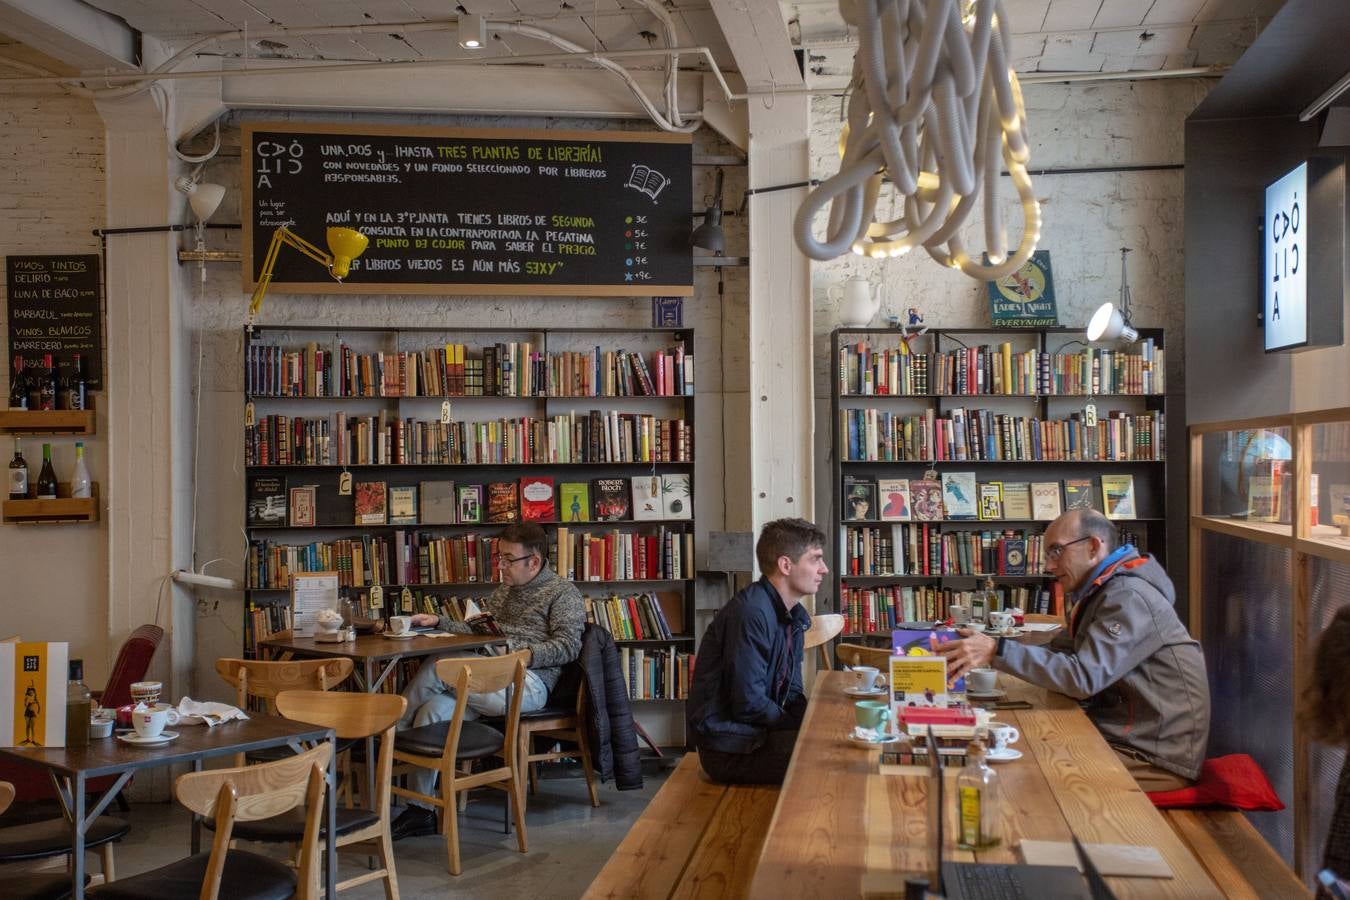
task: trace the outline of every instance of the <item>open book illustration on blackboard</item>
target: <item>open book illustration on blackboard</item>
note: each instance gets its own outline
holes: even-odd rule
[[[634,189],[647,195],[655,202],[658,196],[670,183],[670,179],[645,165],[634,164],[625,187]]]

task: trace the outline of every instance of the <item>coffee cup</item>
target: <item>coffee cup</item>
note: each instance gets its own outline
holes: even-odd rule
[[[969,607],[959,604],[951,604],[948,608],[948,615],[954,624],[965,624],[971,621],[971,615]]]
[[[156,703],[159,699],[162,689],[162,683],[158,681],[141,681],[130,684],[129,692],[133,703],[143,703],[148,705]]]
[[[1016,607],[1012,607],[1005,610],[1013,616],[1013,621],[1014,627],[1019,627],[1023,625],[1025,621],[1025,612],[1020,608]]]
[[[174,725],[178,723],[179,717],[177,711],[166,704],[158,704],[153,706],[139,705],[132,712],[132,723],[136,733],[140,737],[146,739],[158,737],[167,725]]]
[[[1015,726],[1007,724],[997,724],[991,723],[988,730],[991,749],[997,752],[1001,752],[1006,750],[1020,739],[1020,732]]]
[[[994,692],[997,686],[997,671],[991,668],[974,668],[967,672],[965,677],[968,690],[977,693],[988,694]]]
[[[1013,627],[1014,621],[1014,617],[1012,613],[1006,611],[990,612],[987,619],[992,630],[997,633],[1007,632]]]
[[[411,617],[402,615],[390,616],[389,623],[391,634],[400,635],[408,633],[411,628]]]
[[[858,692],[874,691],[883,686],[884,681],[879,670],[874,667],[853,667],[850,673],[853,680],[849,687]]]
[[[884,724],[890,719],[891,714],[890,705],[884,701],[860,701],[855,704],[855,717],[857,725],[861,728],[875,732],[881,729]]]

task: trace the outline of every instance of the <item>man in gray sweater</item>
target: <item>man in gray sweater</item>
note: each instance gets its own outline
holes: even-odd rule
[[[522,713],[542,708],[560,675],[561,667],[579,657],[585,614],[584,602],[578,589],[548,568],[548,539],[542,528],[532,523],[507,526],[498,536],[497,563],[503,581],[481,605],[484,611],[490,613],[507,638],[509,651],[528,650],[530,654],[521,701]],[[452,689],[436,676],[434,662],[428,658],[402,693],[409,703],[399,730],[445,721],[453,718],[457,700]],[[432,809],[411,803],[390,825],[393,839],[436,833],[436,815]],[[472,694],[466,700],[465,719],[502,716],[507,706],[506,689],[488,694]],[[413,627],[435,626],[451,632],[471,633],[469,625],[430,614],[413,615]],[[435,772],[417,767],[409,777],[409,788],[424,794],[433,793]]]
[[[1207,746],[1210,702],[1204,658],[1200,646],[1185,629],[1174,611],[1175,592],[1169,577],[1151,557],[1141,556],[1132,545],[1117,546],[1115,525],[1094,509],[1077,509],[1066,512],[1050,524],[1043,537],[1046,571],[1060,582],[1067,599],[1067,624],[1046,647],[1036,647],[963,629],[964,639],[940,645],[937,651],[947,658],[949,679],[956,679],[974,667],[989,666],[1076,699],[1144,791],[1173,790],[1197,779]]]

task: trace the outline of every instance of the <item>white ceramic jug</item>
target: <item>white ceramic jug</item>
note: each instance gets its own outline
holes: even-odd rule
[[[845,282],[831,285],[827,288],[827,295],[831,301],[838,303],[841,324],[848,327],[864,327],[869,324],[878,311],[880,306],[879,285],[875,285],[863,278],[853,278]]]

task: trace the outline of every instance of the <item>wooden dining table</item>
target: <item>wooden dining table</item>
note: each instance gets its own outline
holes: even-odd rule
[[[934,867],[928,837],[927,776],[879,774],[880,751],[856,746],[846,738],[854,726],[853,698],[845,694],[847,673],[829,672],[818,677],[752,882],[751,897],[770,899],[902,896],[906,874],[928,875]],[[1075,701],[1001,674],[998,683],[1010,699],[1030,702],[1032,709],[995,709],[995,721],[1018,727],[1020,759],[996,764],[1002,791],[1002,844],[976,853],[956,848],[955,768],[947,770],[944,860],[1004,863],[1022,862],[1016,849],[1021,839],[1094,843],[1153,846],[1171,868],[1173,878],[1106,877],[1111,889],[1120,898],[1218,898],[1222,896],[1202,866],[1137,785]]]

